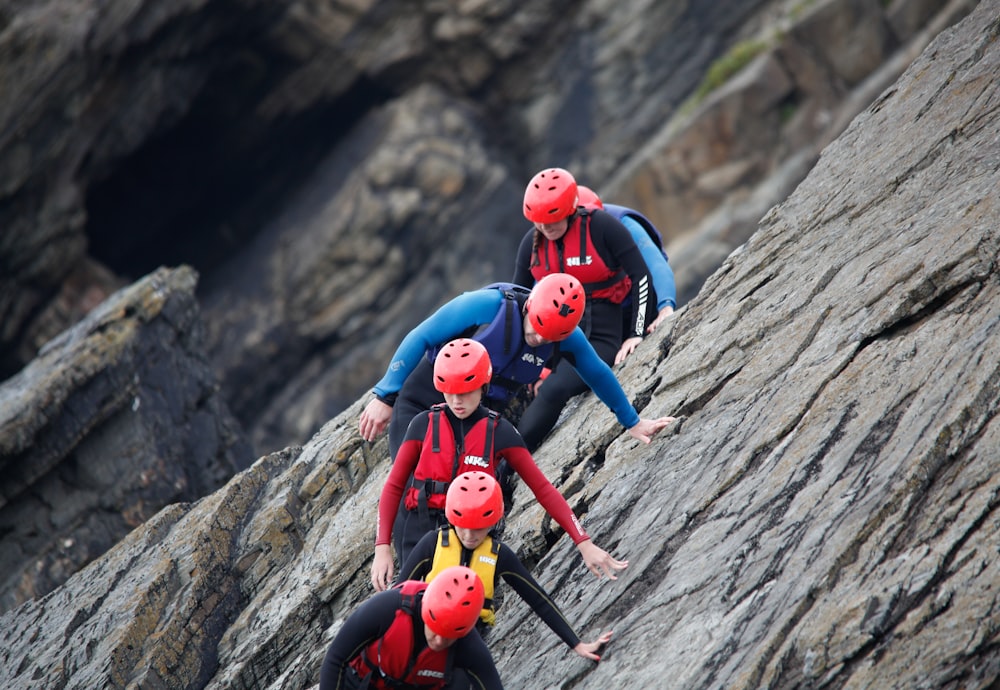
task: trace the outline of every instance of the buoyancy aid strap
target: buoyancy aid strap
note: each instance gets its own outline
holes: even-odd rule
[[[421,519],[426,522],[430,519],[431,510],[428,503],[429,496],[437,494],[446,494],[450,483],[434,480],[425,480],[413,479],[413,485],[417,490],[417,512]],[[435,516],[439,515],[444,512],[435,509]]]
[[[432,452],[436,454],[440,452],[440,420],[443,413],[439,406],[435,405],[432,409],[431,413],[432,433]]]
[[[511,393],[515,393],[525,384],[519,381],[506,377],[494,374],[490,382],[491,386],[496,386],[505,389]]]
[[[507,290],[503,291],[505,303],[504,342],[504,349],[503,351],[505,355],[509,354],[511,347],[512,322],[514,317],[514,305],[517,301],[513,293]]]
[[[453,445],[454,449],[453,462],[448,484],[455,479],[458,473],[461,458],[464,451],[465,442],[464,433],[453,433],[454,439]],[[445,492],[447,491],[447,483],[446,485]],[[460,423],[464,426],[464,422]]]
[[[422,480],[414,478],[412,484],[417,490],[417,500],[418,514],[422,520],[428,520],[430,515],[428,501],[431,495],[446,493],[450,483],[436,480]],[[430,413],[431,421],[432,452],[440,453],[440,421],[444,414],[444,404],[432,406]],[[460,451],[456,442],[455,457],[452,478],[454,478],[457,468]]]
[[[492,410],[488,410],[488,420],[485,435],[485,439],[483,453],[483,457],[487,462],[491,461],[494,455],[494,429],[498,426],[500,416],[498,412]]]
[[[623,269],[619,269],[613,276],[605,280],[591,283],[584,283],[583,285],[585,293],[589,299],[593,292],[613,286],[622,280],[627,276],[627,272]]]

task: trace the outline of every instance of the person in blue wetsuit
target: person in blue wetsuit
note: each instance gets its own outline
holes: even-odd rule
[[[578,184],[579,205],[588,209],[601,209],[618,219],[629,231],[638,247],[649,272],[657,298],[657,316],[646,328],[646,333],[653,333],[659,324],[676,309],[676,287],[674,274],[662,245],[659,232],[648,218],[636,210],[622,206],[604,203],[592,189]]]
[[[483,343],[489,353],[494,372],[483,404],[502,412],[520,388],[535,382],[547,361],[565,360],[576,369],[584,383],[610,408],[631,436],[646,443],[675,418],[641,419],[606,362],[601,359],[578,326],[584,310],[586,297],[578,281],[565,274],[553,274],[538,282],[530,292],[513,284],[502,284],[464,293],[448,302],[408,334],[397,349],[383,378],[374,387],[374,399],[367,404],[359,419],[360,435],[370,442],[388,428],[390,456],[395,458],[412,417],[444,401],[432,381],[434,351],[446,342],[466,336]],[[559,417],[560,408],[546,411],[547,428],[517,426],[529,451],[534,451]],[[525,416],[536,406],[551,404],[538,397],[528,405]]]

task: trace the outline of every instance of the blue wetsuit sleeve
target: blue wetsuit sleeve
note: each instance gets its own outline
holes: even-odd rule
[[[397,349],[384,376],[374,387],[376,394],[383,397],[398,393],[406,379],[428,350],[457,337],[469,329],[490,322],[496,314],[504,297],[500,290],[474,290],[462,294],[449,301],[407,334]]]
[[[660,249],[639,222],[628,216],[624,216],[621,220],[622,224],[628,229],[640,251],[652,278],[653,285],[657,295],[657,311],[661,311],[666,305],[676,309],[676,289],[673,271]]]
[[[601,359],[578,326],[568,338],[560,343],[560,350],[572,357],[571,362],[583,380],[616,416],[619,422],[627,429],[632,427],[640,421],[640,416],[630,402],[610,367]]]

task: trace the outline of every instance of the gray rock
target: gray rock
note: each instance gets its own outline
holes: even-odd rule
[[[196,277],[192,269],[160,270],[105,300],[75,327],[50,342],[22,372],[0,385],[0,532],[4,535],[0,543],[0,609],[7,610],[29,599],[46,594],[166,505],[199,497],[222,486],[235,472],[249,465],[252,458],[249,443],[218,393],[218,385],[204,349],[204,333],[194,292]]]
[[[829,146],[805,181],[713,275],[697,298],[678,312],[618,370],[645,415],[682,414],[683,424],[643,447],[622,432],[606,409],[586,396],[538,453],[538,462],[574,505],[596,543],[631,561],[616,582],[597,581],[534,503],[520,492],[506,534],[586,640],[607,628],[616,634],[597,665],[567,651],[514,597],[507,597],[490,642],[507,687],[580,687],[786,688],[810,686],[929,688],[990,686],[1000,674],[996,653],[996,473],[1000,296],[997,291],[998,94],[1000,47],[995,37],[1000,0],[985,0],[970,17],[935,40],[899,81]],[[350,610],[369,595],[368,570],[377,496],[388,470],[384,439],[369,449],[356,434],[360,400],[321,429],[306,446],[264,456],[218,491],[190,505],[169,506],[53,593],[0,616],[0,679],[5,687],[303,688],[315,685],[325,648]]]

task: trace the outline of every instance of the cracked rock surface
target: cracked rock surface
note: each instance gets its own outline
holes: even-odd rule
[[[645,416],[682,415],[683,423],[643,447],[622,432],[609,412],[588,396],[574,407],[538,454],[539,464],[569,498],[596,543],[631,562],[616,582],[598,581],[584,569],[576,551],[520,487],[505,537],[530,565],[585,640],[611,628],[616,632],[599,665],[573,655],[512,596],[507,596],[489,642],[507,687],[850,688],[986,688],[998,678],[997,523],[1000,375],[1000,296],[998,286],[1000,155],[1000,0],[987,0],[955,28],[945,31],[824,153],[807,178],[685,306],[618,371]],[[19,688],[300,688],[315,686],[325,648],[349,612],[371,593],[368,574],[378,492],[388,470],[383,439],[369,449],[357,437],[361,400],[324,426],[305,446],[266,455],[207,498],[166,508],[53,593],[0,616],[0,686]]]

